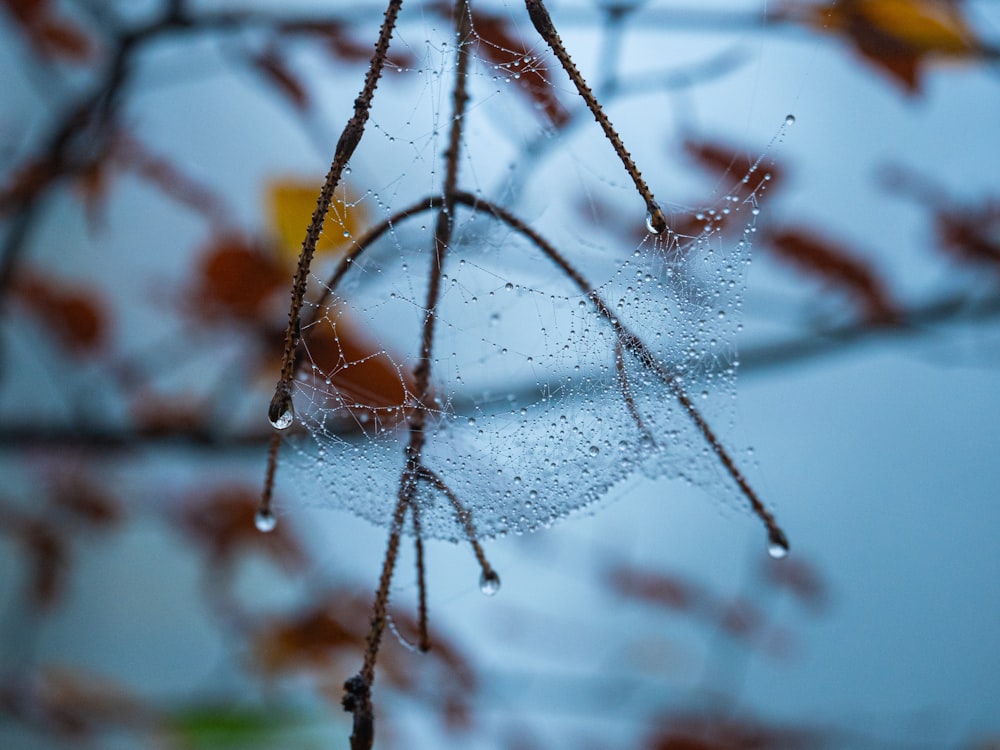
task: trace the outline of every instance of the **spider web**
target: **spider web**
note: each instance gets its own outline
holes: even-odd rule
[[[337,197],[389,229],[360,254],[334,289],[329,268],[314,266],[302,333],[302,363],[293,394],[296,417],[308,435],[290,441],[284,464],[307,502],[350,511],[380,525],[390,525],[407,465],[408,417],[419,407],[426,413],[422,463],[437,479],[417,487],[422,535],[456,540],[465,536],[459,507],[468,512],[478,537],[529,532],[616,495],[633,476],[684,478],[737,505],[738,490],[681,400],[686,397],[720,435],[732,425],[736,361],[733,344],[739,324],[743,279],[761,190],[746,191],[747,175],[733,174],[717,187],[714,202],[694,208],[662,202],[673,226],[698,227],[687,234],[650,235],[644,227],[642,202],[589,114],[558,130],[539,113],[539,100],[524,96],[521,75],[547,81],[570,110],[580,107],[564,75],[525,21],[525,50],[510,50],[512,62],[497,64],[497,43],[476,34],[466,44],[473,56],[458,182],[468,199],[456,206],[435,316],[430,401],[419,405],[412,374],[418,366],[434,244],[435,199],[441,200],[456,55],[455,37],[448,20],[427,14],[403,23],[392,43],[421,62],[388,74],[375,96],[368,133],[351,161],[350,186]],[[536,232],[588,282],[585,290],[523,228]],[[499,205],[524,225],[498,218],[489,206]],[[738,230],[721,233],[723,219]],[[626,344],[641,341],[642,353]],[[766,172],[765,159],[752,169]]]

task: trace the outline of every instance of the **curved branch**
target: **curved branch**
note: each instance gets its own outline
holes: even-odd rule
[[[767,528],[770,544],[778,550],[787,550],[787,539],[772,513],[765,507],[736,464],[668,366],[657,358],[642,340],[621,323],[604,300],[569,261],[545,239],[512,213],[469,193],[462,192],[455,195],[455,200],[475,210],[490,214],[524,236],[558,267],[590,300],[598,312],[613,327],[620,345],[634,355],[668,387],[747,500],[752,510]]]

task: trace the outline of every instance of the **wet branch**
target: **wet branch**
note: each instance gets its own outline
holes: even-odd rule
[[[616,334],[618,345],[633,354],[667,386],[745,497],[753,511],[764,524],[768,532],[769,549],[774,556],[784,556],[788,549],[788,541],[773,515],[764,505],[746,479],[727,450],[722,444],[669,367],[658,359],[643,341],[622,324],[596,290],[562,254],[529,226],[510,212],[468,193],[461,193],[455,196],[458,201],[476,210],[490,214],[524,236],[561,269],[565,276],[573,282],[590,300],[599,314],[609,322]]]

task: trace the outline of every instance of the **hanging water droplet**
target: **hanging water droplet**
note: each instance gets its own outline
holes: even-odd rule
[[[272,532],[275,528],[278,521],[272,511],[268,508],[260,508],[255,515],[255,525],[258,531],[265,533]]]
[[[667,223],[662,211],[657,204],[653,203],[649,205],[646,217],[646,222],[647,230],[653,234],[662,234],[667,228]]]
[[[597,456],[600,452],[600,448],[596,445],[591,445],[589,448],[589,454],[592,456]]]
[[[504,289],[508,291],[512,291],[514,289],[514,285],[510,282],[506,282]]]
[[[767,550],[771,558],[776,559],[781,559],[787,556],[789,552],[789,544],[787,539],[782,531],[775,529],[769,533]]]
[[[796,121],[796,117],[792,114],[788,114],[785,119],[785,124],[788,125],[793,125]]]
[[[500,579],[497,573],[490,568],[482,573],[479,583],[480,592],[487,596],[493,596],[500,590]]]
[[[274,428],[281,430],[287,429],[294,422],[294,412],[291,395],[287,389],[280,383],[269,405],[268,416],[270,422]]]

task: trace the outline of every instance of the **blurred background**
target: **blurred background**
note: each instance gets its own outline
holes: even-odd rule
[[[716,247],[715,265],[745,237],[754,248],[729,319],[698,332],[738,348],[736,399],[721,394],[721,431],[789,536],[792,554],[770,560],[758,520],[724,500],[710,477],[688,482],[635,476],[605,501],[538,532],[483,540],[503,587],[491,598],[479,593],[479,568],[467,547],[434,540],[425,545],[432,652],[416,654],[414,551],[404,544],[374,687],[377,747],[550,748],[1000,748],[1000,467],[993,456],[1000,433],[1000,190],[998,183],[1000,7],[989,0],[844,0],[825,2],[550,2],[553,20],[669,216],[678,252]],[[0,222],[0,747],[347,748],[351,717],[340,708],[343,681],[358,671],[388,532],[340,508],[365,502],[318,489],[287,480],[286,461],[309,475],[309,458],[283,456],[276,488],[277,529],[264,535],[253,526],[272,431],[265,414],[278,371],[293,265],[319,188],[366,71],[384,8],[377,3],[5,0],[0,11]],[[474,57],[461,184],[514,212],[555,242],[622,263],[636,250],[663,249],[646,234],[643,205],[519,2],[473,2]],[[424,196],[440,194],[455,54],[449,6],[406,0],[364,138],[329,218],[316,268],[329,268],[365,229]],[[431,238],[417,225],[394,234],[389,249],[405,262],[412,236]],[[451,395],[481,413],[489,399],[470,384]],[[339,439],[366,445],[347,425]]]

